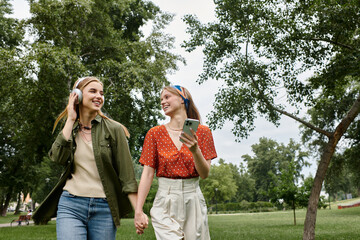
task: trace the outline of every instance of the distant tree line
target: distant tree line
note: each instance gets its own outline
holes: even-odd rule
[[[281,144],[271,139],[262,137],[257,144],[252,145],[253,156],[243,154],[242,158],[246,166],[242,163],[238,166],[233,163],[226,163],[225,159],[220,159],[217,164],[212,165],[209,178],[200,181],[202,190],[209,206],[211,206],[211,211],[214,212],[216,206],[218,211],[267,211],[277,209],[292,209],[294,213],[294,224],[296,225],[295,209],[307,207],[314,179],[311,175],[305,177],[302,173],[303,168],[311,165],[307,160],[310,156],[309,151],[304,151],[301,144],[294,142],[291,138],[288,145]],[[343,169],[343,173],[333,178],[331,182],[325,181],[325,186],[324,190],[331,196],[335,196],[342,192],[350,193],[355,197],[359,196],[358,192],[360,187],[353,176],[357,174],[349,168],[335,168],[338,169]],[[326,208],[328,205],[327,200],[323,195],[319,201],[318,208]],[[330,170],[327,176],[332,176]],[[352,172],[347,176],[343,175]]]

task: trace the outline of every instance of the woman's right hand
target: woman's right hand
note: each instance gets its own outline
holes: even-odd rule
[[[74,123],[77,117],[76,108],[76,107],[78,96],[75,92],[71,92],[69,96],[69,99],[67,107],[68,117],[68,119],[74,121]]]
[[[148,226],[148,218],[146,214],[143,211],[139,212],[135,211],[134,219],[134,223],[136,228],[137,235],[138,234],[140,235],[144,233],[145,228],[149,227]]]
[[[77,94],[73,92],[71,92],[69,96],[69,99],[67,107],[66,106],[67,112],[67,119],[65,123],[64,127],[62,131],[63,135],[66,140],[69,140],[71,135],[74,123],[76,121],[77,115],[76,110]]]

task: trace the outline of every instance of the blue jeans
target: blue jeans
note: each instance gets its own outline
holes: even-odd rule
[[[56,223],[57,239],[62,240],[114,240],[116,236],[116,227],[113,221],[109,206],[106,199],[102,198],[97,198],[81,197],[75,196],[66,191],[63,191],[58,204]]]

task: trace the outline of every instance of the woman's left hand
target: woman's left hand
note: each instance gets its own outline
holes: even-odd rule
[[[198,139],[195,131],[191,128],[190,129],[190,130],[192,134],[190,135],[184,132],[181,133],[180,138],[183,142],[189,149],[192,153],[195,153],[198,149]]]

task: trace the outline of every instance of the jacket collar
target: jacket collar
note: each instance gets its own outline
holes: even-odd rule
[[[102,118],[99,114],[90,122],[95,123],[100,123],[102,120]],[[73,126],[73,130],[78,129],[79,127],[79,121],[76,121]]]
[[[74,130],[79,128],[79,121],[78,120],[74,123],[73,127],[73,131]]]
[[[98,122],[96,123],[100,123],[102,119],[102,118],[99,114],[95,117],[96,118],[92,120],[93,123]]]

